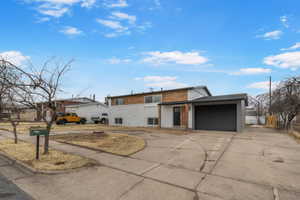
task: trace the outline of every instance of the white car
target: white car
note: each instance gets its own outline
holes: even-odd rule
[[[103,113],[98,116],[95,116],[91,117],[91,120],[96,124],[100,123],[103,124],[108,124],[108,113]]]

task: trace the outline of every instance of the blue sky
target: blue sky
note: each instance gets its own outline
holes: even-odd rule
[[[0,49],[0,56],[13,61],[19,65],[26,65],[30,60],[36,67],[54,55],[58,60],[66,62],[71,59],[75,59],[70,72],[66,75],[64,87],[65,93],[60,96],[69,97],[73,95],[88,96],[95,93],[98,100],[102,100],[105,96],[147,91],[151,88],[172,88],[201,85],[207,85],[214,95],[245,92],[253,95],[261,93],[266,91],[268,77],[272,76],[275,83],[291,75],[299,75],[300,65],[300,0],[268,0],[263,1],[253,0],[249,1],[235,0],[130,0],[6,0],[1,2],[0,22],[1,26]]]

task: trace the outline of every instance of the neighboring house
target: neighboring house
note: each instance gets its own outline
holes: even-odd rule
[[[56,104],[57,108],[57,113],[64,113],[66,112],[66,108],[64,108],[68,105],[84,104],[87,103],[95,102],[95,100],[88,98],[84,97],[81,97],[77,98],[63,99],[55,100],[54,103]],[[48,109],[47,104],[46,102],[42,102],[37,104],[38,109],[37,116],[37,120],[39,121],[43,119],[43,115],[46,119],[50,116],[50,112]]]
[[[196,87],[191,87],[168,90],[155,91],[151,92],[108,97],[106,99],[110,109],[109,116],[109,125],[137,126],[135,127],[155,126],[165,128],[183,128],[205,130],[243,131],[245,122],[245,107],[248,103],[247,96],[246,94],[241,94],[217,96],[212,96],[210,92],[206,86],[200,86]]]
[[[81,117],[85,117],[87,119],[87,123],[91,123],[94,122],[90,119],[93,117],[99,117],[103,114],[108,113],[108,106],[102,103],[98,102],[90,102],[92,103],[79,104],[73,105],[69,105],[65,106],[66,110],[66,112],[76,113],[77,115]]]
[[[22,121],[26,121],[30,122],[38,120],[37,119],[37,113],[35,109],[29,108],[24,108],[20,113],[20,120]]]
[[[249,125],[262,125],[266,123],[266,117],[263,115],[259,116],[257,111],[256,108],[251,107],[247,107],[246,110],[246,124]]]

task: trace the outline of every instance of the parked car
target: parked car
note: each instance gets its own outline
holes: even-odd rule
[[[85,124],[86,122],[86,118],[82,117],[80,117],[75,113],[62,113],[60,114],[59,114],[56,120],[56,124],[59,125],[65,124],[68,123]]]
[[[91,120],[96,124],[100,123],[103,124],[108,124],[108,113],[104,113],[100,114],[101,115],[91,117]]]

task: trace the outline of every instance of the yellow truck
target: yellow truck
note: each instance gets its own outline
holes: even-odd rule
[[[56,124],[59,125],[63,125],[67,123],[68,123],[85,124],[86,122],[86,118],[82,117],[80,117],[75,113],[62,113],[64,114],[59,114],[56,120]]]

